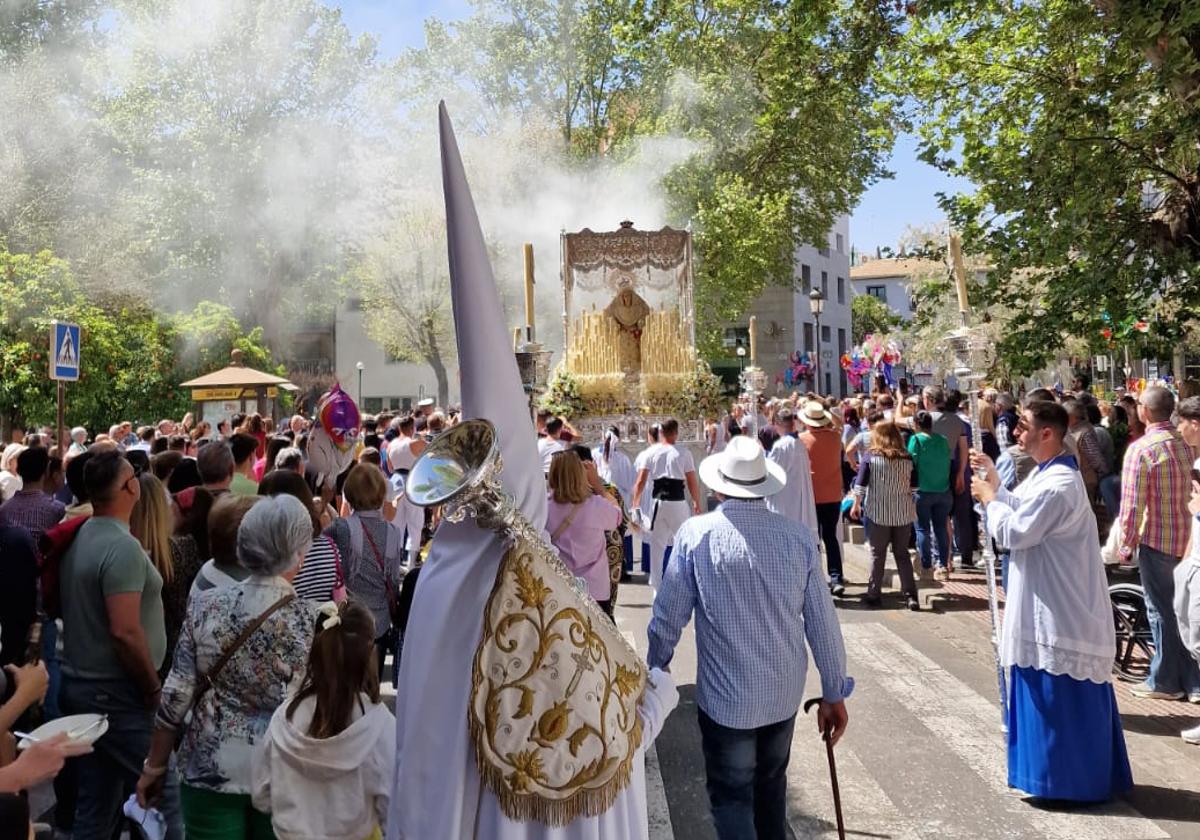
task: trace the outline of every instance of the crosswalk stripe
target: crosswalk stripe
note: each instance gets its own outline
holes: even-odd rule
[[[865,667],[871,671],[873,679],[904,708],[915,711],[922,726],[929,730],[929,736],[966,763],[996,795],[998,804],[1016,820],[1032,827],[1037,837],[1046,840],[1076,840],[1082,836],[1092,840],[1163,840],[1169,836],[1122,801],[1081,813],[1051,811],[1029,806],[1008,788],[1004,742],[999,725],[997,707],[890,630],[878,623],[843,623],[842,628],[853,669]]]

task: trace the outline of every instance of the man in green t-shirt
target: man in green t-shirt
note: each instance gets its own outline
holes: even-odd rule
[[[943,579],[949,579],[947,564],[951,551],[949,540],[948,521],[954,502],[951,486],[952,457],[949,443],[944,436],[933,432],[934,418],[929,411],[919,411],[914,419],[914,434],[910,437],[907,447],[913,458],[918,483],[916,497],[917,519],[917,545],[923,572],[932,568],[936,545],[937,575]]]
[[[123,802],[134,789],[148,750],[161,688],[159,672],[165,658],[166,640],[161,592],[163,579],[129,529],[129,521],[140,496],[140,485],[131,464],[116,450],[93,453],[84,470],[84,479],[95,513],[79,530],[61,562],[60,575],[64,649],[61,706],[66,714],[98,713],[107,715],[108,731],[95,745],[95,751],[79,760],[79,788],[73,836],[78,840],[110,840],[119,824]],[[177,803],[168,803],[163,811],[173,825],[179,820]]]
[[[258,487],[258,482],[254,477],[254,465],[258,442],[252,435],[239,432],[230,437],[229,443],[235,464],[233,477],[229,486],[230,493],[240,496],[245,495],[252,496],[257,495]]]

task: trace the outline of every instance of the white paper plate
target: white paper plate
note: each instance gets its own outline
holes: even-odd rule
[[[82,743],[92,744],[105,734],[108,729],[107,718],[103,715],[89,713],[58,718],[42,725],[28,734],[39,741],[49,739],[62,732],[83,732],[76,740]],[[23,738],[18,745],[18,749],[23,750],[28,748],[33,743],[27,738]],[[97,721],[101,721],[97,725],[93,726]]]

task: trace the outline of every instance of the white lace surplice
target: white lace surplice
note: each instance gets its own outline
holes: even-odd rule
[[[1000,488],[996,500],[987,506],[987,530],[1000,546],[1010,549],[1009,579],[1001,638],[1001,659],[1005,666],[1029,667],[1100,684],[1110,682],[1115,646],[1107,584],[1096,533],[1096,524],[1079,471],[1057,462],[1034,472],[1012,492]]]

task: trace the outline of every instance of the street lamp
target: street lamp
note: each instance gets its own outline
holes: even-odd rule
[[[814,369],[815,389],[819,394],[821,389],[820,370],[821,333],[820,326],[820,318],[824,310],[825,299],[819,288],[815,287],[810,290],[809,299],[810,309],[815,321],[815,342],[816,352],[814,360]]]
[[[365,364],[361,361],[356,362],[356,367],[358,374],[358,403],[361,411],[362,403],[362,382],[363,372],[365,368]]]
[[[736,348],[736,354],[739,359],[739,382],[741,381],[741,377],[743,373],[744,361],[747,351],[745,347],[740,342]]]

